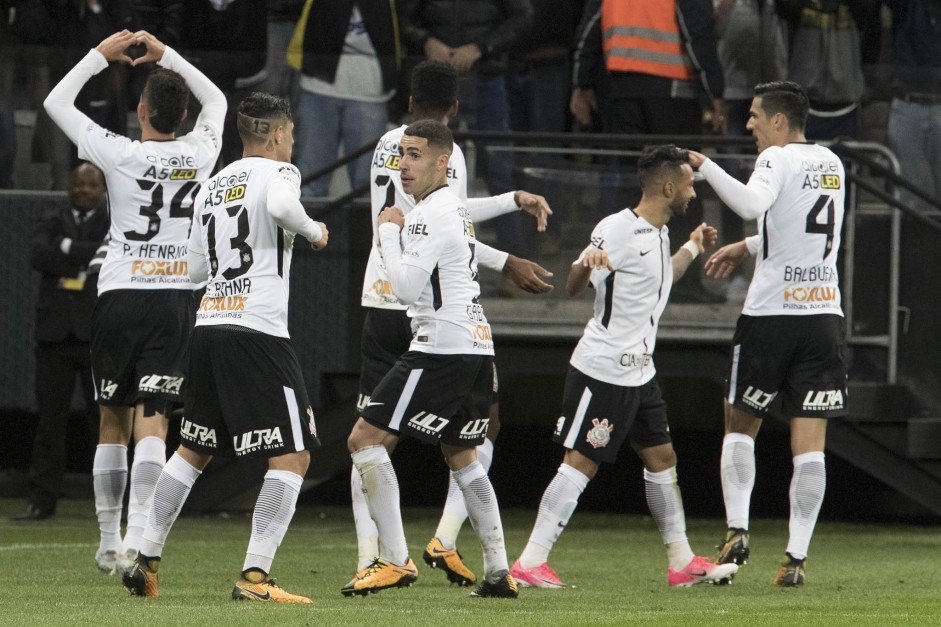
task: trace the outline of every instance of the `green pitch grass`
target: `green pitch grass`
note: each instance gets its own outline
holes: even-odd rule
[[[299,509],[275,561],[273,575],[286,590],[312,597],[312,605],[287,606],[229,600],[232,585],[240,570],[250,530],[249,513],[179,519],[169,538],[160,571],[159,599],[131,598],[117,578],[98,573],[92,561],[97,544],[97,527],[91,501],[62,501],[55,521],[27,524],[10,523],[9,517],[24,506],[20,501],[0,500],[0,625],[367,625],[720,625],[822,625],[941,625],[941,532],[927,527],[820,523],[813,541],[804,588],[780,590],[771,584],[786,542],[786,520],[755,521],[752,528],[752,558],[730,586],[671,589],[666,584],[666,560],[654,522],[644,517],[576,512],[553,553],[550,561],[571,588],[560,590],[522,589],[518,600],[468,598],[469,589],[449,586],[443,574],[425,566],[420,555],[437,522],[437,511],[406,509],[406,530],[413,559],[419,564],[419,580],[412,588],[388,590],[368,597],[343,598],[338,591],[354,574],[356,548],[351,513],[345,509],[305,506]],[[536,512],[515,510],[503,513],[511,563],[523,548]],[[723,531],[723,521],[691,520],[688,529],[693,549],[709,556]],[[480,574],[481,553],[469,525],[465,527],[458,544],[469,566]]]

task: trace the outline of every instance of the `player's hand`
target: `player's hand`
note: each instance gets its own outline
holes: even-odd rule
[[[542,294],[553,290],[554,286],[543,281],[539,276],[552,277],[553,273],[533,262],[513,255],[509,255],[503,269],[503,273],[519,287],[527,292],[535,294]]]
[[[109,62],[121,61],[132,65],[136,62],[129,57],[126,50],[137,43],[136,35],[127,30],[122,30],[104,39],[95,49]]]
[[[724,279],[728,277],[732,271],[750,256],[748,249],[744,240],[724,246],[709,257],[705,264],[706,277]]]
[[[701,253],[715,244],[717,240],[717,229],[704,222],[690,233],[690,241],[697,245]]]
[[[404,213],[398,207],[390,206],[391,207],[386,207],[379,213],[377,221],[377,226],[387,223],[393,223],[397,225],[400,230],[404,228],[405,220]]]
[[[424,49],[425,55],[427,59],[443,62],[450,62],[452,53],[451,48],[435,37],[430,37],[425,41]]]
[[[606,269],[610,271],[615,270],[605,250],[591,247],[582,254],[580,265],[594,270],[599,269]]]
[[[594,89],[585,89],[577,88],[572,91],[569,104],[570,111],[577,122],[583,126],[590,126],[593,112],[598,111],[598,105],[596,93]]]
[[[692,150],[688,150],[689,163],[694,170],[696,170],[704,164],[707,159],[707,157],[701,153]]]
[[[327,226],[322,222],[317,222],[322,232],[321,238],[315,242],[311,242],[311,246],[314,250],[318,251],[323,249],[327,246],[329,237],[329,232]]]
[[[536,217],[537,231],[542,232],[546,231],[548,216],[553,213],[546,200],[543,196],[531,193],[521,190],[517,190],[514,195],[514,199],[517,205],[524,211]]]
[[[469,72],[473,66],[482,56],[482,52],[476,43],[471,43],[452,49],[449,61],[456,71],[460,74]]]
[[[136,43],[144,46],[146,50],[145,54],[131,62],[135,66],[149,62],[157,62],[161,60],[166,49],[166,45],[147,31],[142,30],[135,33]]]

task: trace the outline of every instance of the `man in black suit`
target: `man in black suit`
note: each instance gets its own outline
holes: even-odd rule
[[[88,275],[88,265],[108,231],[109,218],[105,209],[101,207],[105,192],[105,181],[102,172],[91,163],[82,163],[71,172],[68,189],[70,206],[48,211],[41,216],[31,243],[31,264],[42,275],[37,306],[36,337],[37,342],[36,379],[38,419],[31,461],[29,502],[26,511],[14,519],[25,521],[42,520],[53,516],[66,466],[66,432],[75,381],[78,375],[91,433],[90,445],[97,441],[97,408],[94,397],[89,351],[90,319],[97,295],[96,274]]]

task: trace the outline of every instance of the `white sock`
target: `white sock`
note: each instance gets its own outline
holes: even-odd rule
[[[95,506],[100,532],[99,551],[113,550],[122,551],[120,526],[124,492],[127,481],[127,447],[119,444],[99,444],[96,449],[93,464],[93,484],[95,499]]]
[[[455,547],[457,537],[464,522],[468,515],[463,495],[451,472],[449,479],[449,486],[447,498],[435,535],[445,548],[450,549]],[[492,440],[486,439],[476,448],[477,459],[487,473],[492,462],[494,446]]]
[[[509,571],[506,553],[502,523],[496,496],[486,472],[480,462],[476,460],[467,466],[453,473],[454,479],[463,493],[469,517],[483,549],[483,560],[484,576],[487,581],[493,583],[497,581]]]
[[[669,568],[680,571],[693,559],[694,554],[689,544],[686,529],[685,515],[680,491],[677,481],[676,466],[663,471],[653,472],[644,469],[645,493],[649,509],[658,526],[667,552]]]
[[[826,485],[825,457],[822,451],[801,454],[793,458],[794,469],[789,491],[790,503],[789,538],[786,552],[798,559],[805,559],[824,496]]]
[[[380,541],[380,557],[397,565],[405,565],[408,560],[408,551],[401,517],[399,487],[394,469],[385,447],[377,445],[362,448],[352,454],[353,463],[360,474],[370,515],[378,529]]]
[[[363,490],[362,480],[358,469],[354,465],[351,470],[351,493],[353,514],[358,547],[358,558],[357,571],[361,570],[370,564],[374,559],[380,555],[379,542],[379,531],[369,512],[367,500]]]
[[[124,540],[124,550],[138,550],[141,535],[146,524],[148,512],[152,502],[155,486],[166,461],[166,444],[160,437],[148,436],[137,442],[134,451],[134,460],[130,471],[129,498],[127,516],[127,527]]]
[[[160,557],[167,537],[185,502],[195,482],[202,473],[192,466],[178,453],[174,453],[166,463],[157,481],[143,532],[137,547],[140,553],[149,557]]]
[[[755,480],[755,467],[754,439],[742,433],[729,433],[724,436],[721,457],[721,480],[726,511],[728,528],[748,529],[749,521],[750,499]]]
[[[519,559],[522,568],[532,568],[547,562],[549,553],[554,545],[575,509],[581,494],[587,486],[590,479],[573,467],[563,463],[558,469],[556,475],[545,490],[541,500],[533,530],[526,546]]]
[[[296,504],[304,478],[290,471],[269,469],[265,475],[263,484],[255,505],[252,522],[252,531],[242,570],[257,569],[269,575],[274,556],[285,535],[295,511]]]

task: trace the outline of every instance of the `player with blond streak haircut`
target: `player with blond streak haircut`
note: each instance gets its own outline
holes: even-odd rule
[[[268,469],[253,513],[251,537],[241,573],[232,592],[233,599],[308,604],[311,599],[283,591],[269,576],[274,556],[287,530],[310,459],[308,449],[319,444],[303,378],[287,329],[291,258],[296,236],[306,239],[314,250],[324,249],[329,238],[325,225],[309,218],[300,202],[300,173],[291,162],[294,128],[289,104],[284,98],[256,92],[241,101],[236,124],[243,143],[243,158],[227,166],[205,184],[197,196],[187,259],[193,281],[208,281],[198,312],[190,349],[191,381],[186,394],[186,413],[180,428],[181,443],[159,477],[136,564],[122,579],[133,596],[157,597],[157,572],[166,538],[197,478],[215,454],[268,458]]]

